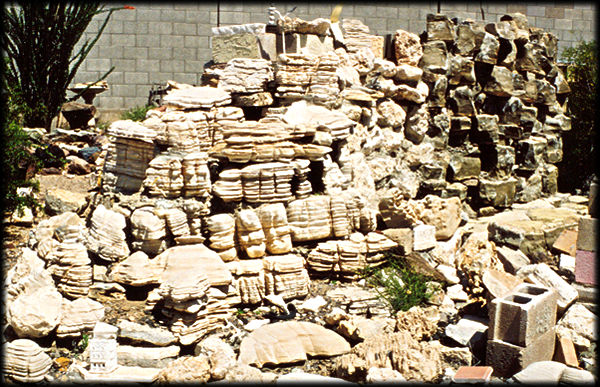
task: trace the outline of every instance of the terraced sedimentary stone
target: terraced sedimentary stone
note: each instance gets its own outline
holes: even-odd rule
[[[239,211],[236,216],[236,228],[237,236],[240,247],[246,254],[250,258],[259,258],[265,255],[266,249],[265,236],[258,214],[252,209],[245,209]]]
[[[258,215],[265,237],[266,250],[271,254],[284,254],[290,252],[292,248],[292,244],[290,228],[288,224],[286,209],[282,203],[262,204],[257,210]]]
[[[221,73],[219,79],[218,87],[230,93],[254,93],[264,91],[267,83],[273,80],[274,76],[271,62],[264,59],[240,58],[235,58],[229,61]]]
[[[78,337],[84,332],[92,330],[97,322],[103,319],[105,313],[105,309],[104,305],[87,297],[81,297],[72,301],[64,300],[62,307],[62,316],[59,324],[56,330],[57,337]]]
[[[126,220],[124,215],[107,208],[100,203],[92,213],[88,237],[86,243],[87,248],[103,259],[112,262],[119,261],[129,256],[130,251],[126,241],[125,229],[126,227]]]
[[[274,255],[263,258],[263,262],[265,271],[265,291],[266,295],[273,294],[279,295],[284,299],[288,299],[306,296],[310,288],[310,280],[307,271],[304,267],[304,260],[301,256],[293,254],[286,254],[284,255]]]
[[[241,341],[240,349],[239,362],[260,367],[266,364],[275,364],[290,363],[307,360],[307,355],[328,357],[342,354],[351,350],[348,342],[338,334],[314,323],[290,321],[265,325],[252,332]]]
[[[169,231],[175,238],[184,236],[188,236],[191,234],[190,227],[188,221],[187,214],[182,210],[178,208],[155,208],[156,213],[165,220],[166,226]]]
[[[163,98],[163,102],[167,105],[173,106],[179,108],[208,108],[225,105],[231,103],[231,97],[228,92],[220,88],[202,86],[198,87],[190,87],[170,90]]]
[[[159,278],[160,286],[149,293],[146,303],[148,309],[152,309],[162,300],[161,312],[170,319],[168,325],[170,330],[178,339],[181,345],[190,345],[221,326],[226,318],[231,315],[232,310],[227,299],[227,294],[216,287],[223,286],[230,286],[233,277],[217,253],[200,244],[195,245],[175,246],[158,255],[167,262]]]
[[[194,152],[186,155],[182,158],[183,192],[183,196],[188,197],[207,197],[211,189],[210,172],[207,165],[208,155],[204,152]]]
[[[53,282],[48,272],[44,271],[35,271],[30,279],[25,282],[22,289],[7,306],[7,322],[19,337],[25,338],[29,337],[34,338],[39,338],[48,335],[60,322],[62,311],[63,297],[54,286]]]
[[[184,184],[181,161],[181,156],[173,154],[161,154],[150,161],[143,184],[148,189],[151,196],[159,196],[167,198],[175,198],[181,196]]]
[[[55,279],[57,288],[65,297],[72,298],[84,297],[88,295],[90,287],[92,283],[92,265],[85,245],[78,243],[59,243],[52,252],[47,255],[48,271],[52,274]]]
[[[52,365],[52,360],[35,341],[27,339],[17,339],[5,344],[4,351],[3,374],[15,381],[25,383],[34,383],[41,382],[49,371]]]
[[[131,233],[134,239],[132,243],[132,248],[136,250],[141,250],[152,255],[156,255],[163,251],[167,247],[164,239],[166,236],[166,223],[164,219],[155,214],[152,207],[142,207],[133,211],[130,217],[131,227]]]
[[[107,135],[110,141],[108,147],[104,165],[104,171],[103,188],[109,191],[122,191],[128,193],[136,192],[140,189],[145,176],[145,172],[149,162],[154,158],[156,151],[154,140],[157,136],[157,132],[139,123],[129,120],[120,120],[112,123],[107,130]]]
[[[298,199],[288,203],[287,209],[287,216],[293,242],[298,242],[310,240],[317,240],[330,237],[332,233],[332,221],[330,213],[330,200],[328,196],[311,196],[304,199]]]
[[[137,323],[126,320],[119,320],[117,324],[119,331],[119,337],[125,338],[136,343],[141,343],[164,347],[174,343],[178,340],[176,338],[172,333],[161,327],[153,328],[147,325]]]
[[[235,218],[229,214],[216,214],[207,218],[207,227],[209,234],[209,247],[218,253],[221,258],[224,262],[228,262],[234,260],[237,256],[235,237]]]
[[[157,257],[150,259],[147,254],[142,251],[136,251],[124,260],[117,263],[112,267],[109,276],[110,279],[115,282],[132,286],[143,286],[153,284],[159,284],[159,279],[165,264],[164,259]]]

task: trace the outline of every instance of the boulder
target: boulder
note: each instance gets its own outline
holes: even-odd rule
[[[336,356],[350,351],[350,344],[338,334],[314,323],[290,321],[270,324],[261,327],[251,333],[243,339],[240,348],[239,361],[244,364],[255,365],[261,367],[265,364],[272,364],[291,363],[306,360],[308,355],[313,356]]]
[[[56,215],[68,212],[80,213],[86,207],[88,200],[88,194],[66,190],[59,188],[51,188],[46,191],[45,196],[45,210],[51,215]]]
[[[37,383],[42,381],[48,373],[52,365],[52,360],[35,341],[27,339],[17,339],[4,345],[3,375],[15,381],[23,383]]]

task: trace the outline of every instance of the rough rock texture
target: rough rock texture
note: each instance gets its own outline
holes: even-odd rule
[[[260,367],[265,364],[275,364],[295,362],[307,359],[307,355],[316,356],[333,356],[348,352],[350,348],[349,343],[336,333],[316,324],[308,322],[292,322],[283,322],[266,325],[254,331],[241,341],[239,361],[245,364],[256,365]]]

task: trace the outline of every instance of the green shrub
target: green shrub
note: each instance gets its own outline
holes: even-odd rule
[[[106,8],[98,2],[67,2],[62,0],[53,2],[14,1],[4,7],[2,14],[2,23],[5,32],[0,40],[5,59],[4,84],[5,89],[14,99],[14,106],[21,109],[20,113],[25,127],[41,127],[49,129],[53,118],[58,114],[63,103],[67,101],[66,97],[67,89],[81,64],[100,37],[113,12],[120,9],[133,7]],[[85,40],[76,52],[76,47],[94,16],[107,12],[106,16],[94,38]],[[114,68],[110,68],[98,81],[103,80]],[[83,90],[69,100],[77,99],[85,90]]]
[[[19,195],[17,191],[20,187],[26,188],[31,186],[33,194],[39,191],[39,183],[32,178],[41,166],[41,161],[34,155],[32,142],[27,133],[16,122],[10,122],[5,128],[3,139],[3,148],[2,171],[4,182],[2,189],[3,207],[5,211],[13,212],[16,208],[22,214],[23,207],[28,207],[35,211],[39,209],[40,205],[36,200],[34,195]]]
[[[143,121],[145,118],[147,112],[151,109],[155,107],[156,106],[151,105],[147,105],[145,106],[139,106],[132,108],[127,111],[122,113],[121,115],[121,119],[126,120],[128,119],[134,121]]]
[[[376,268],[368,267],[360,273],[370,286],[374,286],[381,298],[386,301],[395,313],[399,311],[405,311],[414,306],[422,304],[430,298],[432,294],[427,283],[431,279],[414,271],[398,256],[394,255],[388,255],[388,264]]]
[[[567,114],[571,117],[572,129],[562,134],[564,159],[557,166],[559,170],[558,183],[559,192],[580,193],[586,193],[595,171],[596,160],[594,144],[596,139],[595,122],[597,71],[597,49],[595,40],[590,42],[580,42],[577,46],[564,49],[563,58],[569,64],[565,75],[571,89],[567,104]]]

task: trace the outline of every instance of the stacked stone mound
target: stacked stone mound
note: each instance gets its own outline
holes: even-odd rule
[[[497,23],[485,23],[466,20],[455,23],[443,15],[428,15],[426,40],[423,44],[423,56],[418,66],[423,70],[423,78],[431,90],[426,106],[433,121],[446,111],[441,134],[436,137],[445,142],[452,157],[446,175],[447,181],[465,190],[479,206],[507,207],[515,201],[526,202],[556,193],[557,168],[553,165],[562,159],[561,133],[570,129],[570,119],[565,116],[565,96],[570,91],[562,72],[556,63],[557,53],[557,37],[538,28],[530,28],[525,17],[518,13],[503,16]]]
[[[511,14],[494,23],[452,20],[442,15],[429,15],[423,37],[398,29],[393,40],[393,57],[385,57],[384,38],[370,34],[367,26],[356,20],[306,22],[288,18],[278,26],[294,41],[282,53],[274,33],[256,32],[262,47],[249,57],[231,58],[208,68],[201,87],[171,83],[162,107],[149,111],[144,122],[116,121],[107,131],[109,143],[104,170],[103,192],[94,198],[87,221],[89,232],[83,232],[76,216],[59,227],[48,223],[36,231],[38,255],[46,260],[59,290],[66,298],[86,297],[91,275],[90,257],[109,267],[109,280],[132,287],[153,286],[147,301],[148,309],[158,308],[181,344],[189,345],[220,326],[236,304],[258,304],[271,294],[289,300],[307,295],[310,287],[309,273],[353,280],[362,268],[384,264],[387,250],[401,248],[408,257],[413,250],[424,266],[431,266],[443,280],[458,284],[456,267],[467,273],[468,259],[440,259],[443,248],[458,250],[463,235],[453,235],[464,218],[462,204],[488,212],[556,193],[556,164],[562,157],[560,133],[571,128],[563,103],[569,90],[556,61],[556,37],[528,26],[522,14]],[[375,302],[360,295],[356,306],[380,315]],[[76,323],[66,320],[60,334],[69,335]],[[481,288],[480,272],[468,279],[473,288]],[[88,310],[96,316],[101,312],[83,301],[78,310]],[[308,256],[301,257],[295,247],[311,246]],[[472,250],[489,253],[474,240]],[[216,50],[230,38],[221,35]],[[86,330],[92,320],[76,322]],[[436,240],[447,244],[436,250]],[[466,248],[459,252],[466,257],[470,250]]]

